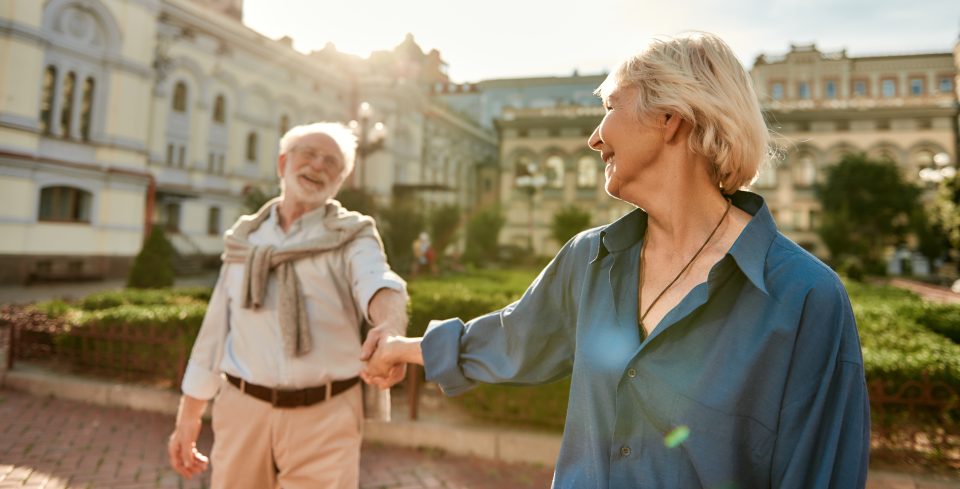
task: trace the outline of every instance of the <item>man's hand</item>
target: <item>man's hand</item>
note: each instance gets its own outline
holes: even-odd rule
[[[361,378],[370,385],[374,385],[381,389],[388,389],[402,380],[406,373],[406,363],[389,358],[387,354],[390,347],[387,344],[390,337],[390,328],[381,326],[370,330],[361,350],[361,360],[368,362],[360,374]]]
[[[201,417],[207,402],[187,396],[182,396],[177,418],[175,429],[169,438],[167,450],[170,464],[175,471],[188,480],[207,469],[210,460],[196,449],[196,444],[202,424]]]

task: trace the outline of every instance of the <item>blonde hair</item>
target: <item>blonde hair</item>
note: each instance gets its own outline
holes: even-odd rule
[[[692,151],[705,157],[712,163],[718,185],[728,194],[748,185],[756,178],[759,168],[770,160],[770,135],[762,115],[758,99],[749,76],[728,45],[716,35],[702,32],[690,32],[676,37],[655,39],[647,48],[623,62],[597,89],[596,93],[605,99],[616,86],[638,88],[638,114],[648,115],[670,112],[676,113],[693,126],[687,145]]]
[[[348,174],[353,169],[355,153],[357,145],[357,138],[353,131],[343,124],[336,122],[316,122],[308,124],[295,126],[288,130],[281,138],[279,142],[279,154],[286,154],[300,138],[313,134],[323,134],[329,136],[336,143],[342,154],[344,164],[343,175]]]

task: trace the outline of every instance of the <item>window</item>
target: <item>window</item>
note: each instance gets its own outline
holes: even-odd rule
[[[812,209],[808,211],[808,230],[817,230],[820,225],[820,211]]]
[[[289,124],[290,124],[288,115],[285,114],[280,117],[279,126],[279,130],[281,137],[286,134],[289,129]]]
[[[40,196],[40,206],[38,215],[39,221],[72,222],[90,223],[90,218],[92,195],[88,192],[77,188],[65,186],[53,186],[42,188]]]
[[[793,173],[795,186],[800,187],[810,187],[815,183],[817,175],[817,169],[813,155],[806,152],[798,154]]]
[[[182,169],[185,165],[185,146],[180,145],[178,149],[178,155],[177,166]]]
[[[885,131],[890,130],[891,124],[890,126],[890,121],[886,119],[881,119],[876,121],[876,130],[881,131]]]
[[[51,134],[53,123],[53,107],[57,81],[56,82],[57,72],[56,66],[48,66],[44,74],[42,90],[42,96],[40,109],[40,121],[42,133]]]
[[[777,186],[778,182],[778,167],[777,162],[771,161],[768,166],[762,167],[754,184],[759,188],[773,188]]]
[[[824,89],[825,97],[832,99],[837,97],[836,90],[836,82],[833,80],[826,81]]]
[[[215,100],[212,118],[215,123],[222,124],[225,122],[225,112],[226,114],[225,99],[222,94],[217,96]]]
[[[217,169],[216,173],[221,174],[223,174],[225,169],[224,162],[225,156],[221,153],[218,158],[218,162]]]
[[[913,96],[918,96],[923,95],[924,91],[924,82],[922,78],[910,78],[910,94]]]
[[[257,159],[257,148],[258,140],[257,135],[254,131],[248,134],[246,142],[246,158],[248,162],[256,163]]]
[[[220,209],[217,207],[210,207],[208,211],[207,227],[207,231],[209,235],[216,235],[220,234]]]
[[[177,112],[186,112],[187,104],[187,89],[186,85],[182,80],[176,83],[174,90],[172,105],[172,109]]]
[[[562,157],[556,155],[547,158],[545,164],[545,169],[547,182],[547,186],[551,188],[562,188],[564,181],[564,162]]]
[[[578,188],[592,188],[597,185],[598,169],[598,163],[595,156],[584,156],[579,159],[577,170],[577,184]]]
[[[91,128],[92,118],[93,99],[94,95],[95,83],[92,77],[87,77],[84,83],[82,95],[81,116],[80,125],[81,136],[84,141],[89,141]]]
[[[881,90],[882,96],[887,98],[896,96],[896,84],[895,80],[891,79],[885,79],[881,81]]]
[[[867,85],[865,80],[855,80],[853,83],[853,92],[854,96],[861,97],[867,95]]]
[[[179,203],[167,203],[163,208],[163,212],[164,220],[163,225],[166,231],[171,232],[179,232],[180,217],[181,211],[181,207]]]
[[[62,96],[62,105],[60,117],[61,135],[65,138],[69,138],[71,133],[72,118],[74,93],[76,81],[76,74],[73,72],[69,72],[64,81]]]
[[[941,77],[938,82],[938,88],[939,92],[944,93],[949,93],[953,91],[953,81],[951,77]]]
[[[783,89],[783,83],[777,82],[772,84],[771,89],[771,95],[774,100],[782,100],[784,96]]]
[[[801,99],[810,99],[809,84],[806,82],[799,82],[798,87],[798,97]]]

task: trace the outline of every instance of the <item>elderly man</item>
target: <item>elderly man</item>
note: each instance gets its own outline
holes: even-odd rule
[[[405,282],[389,268],[372,218],[343,209],[333,198],[352,168],[356,140],[351,132],[341,124],[319,123],[294,127],[281,138],[278,164],[282,193],[252,216],[243,216],[225,235],[224,263],[183,379],[181,400],[175,426],[168,445],[170,464],[187,479],[205,470],[209,460],[195,448],[206,403],[216,396],[212,414],[215,443],[211,456],[213,488],[357,488],[359,477],[359,453],[363,420],[361,388],[357,378],[361,368],[361,325],[365,320],[374,326],[367,335],[371,348],[381,336],[403,334],[407,324]],[[394,370],[394,381],[403,376],[403,370]]]

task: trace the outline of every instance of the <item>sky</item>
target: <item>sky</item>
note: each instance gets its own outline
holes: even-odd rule
[[[960,0],[596,0],[244,0],[244,23],[270,38],[293,37],[295,48],[306,53],[331,42],[341,51],[366,57],[373,50],[392,49],[410,32],[425,52],[437,48],[448,65],[448,74],[454,82],[473,82],[486,79],[543,76],[567,76],[578,70],[582,75],[611,71],[622,60],[641,49],[652,37],[692,30],[711,31],[726,40],[749,69],[758,54],[786,54],[792,44],[815,43],[823,52],[844,50],[853,55],[952,51],[960,33]]]

